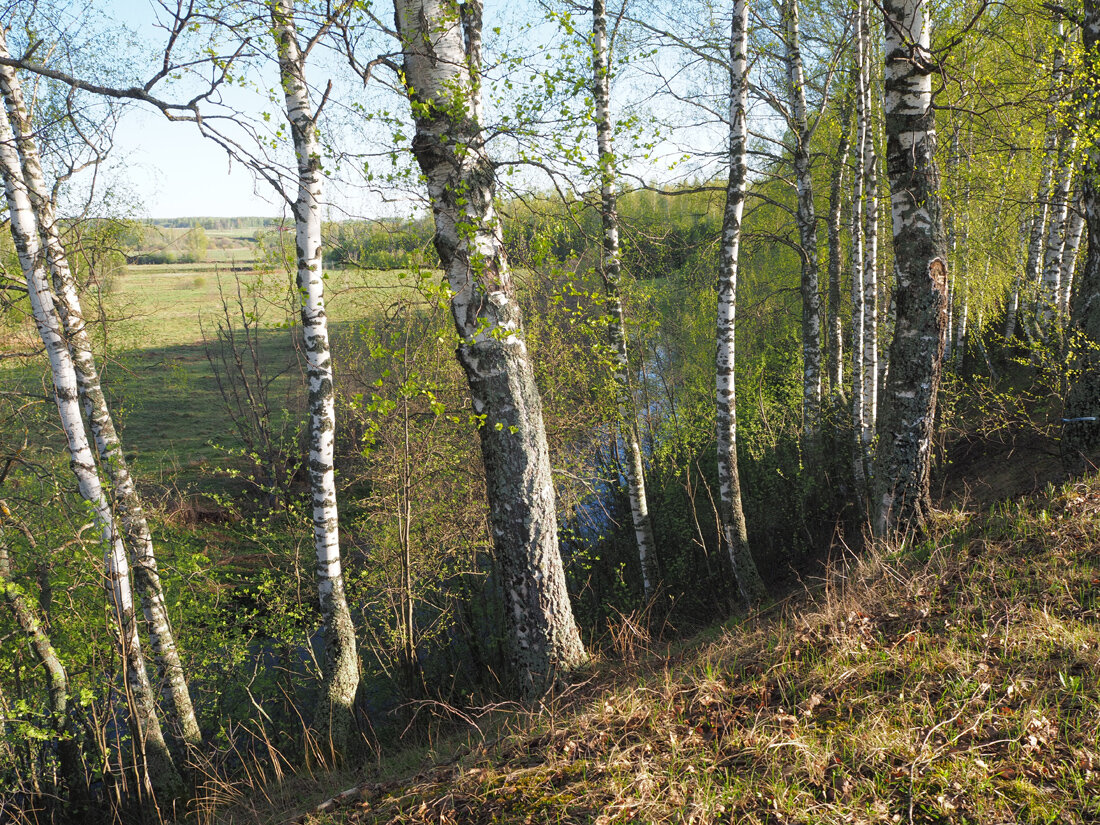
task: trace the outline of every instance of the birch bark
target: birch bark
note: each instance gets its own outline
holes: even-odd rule
[[[80,395],[102,468],[109,479],[114,508],[131,561],[134,581],[138,591],[164,697],[171,712],[171,728],[187,746],[201,745],[201,734],[166,607],[153,542],[140,497],[134,483],[100,381],[75,282],[60,235],[18,76],[13,68],[0,65],[0,92],[17,142],[24,182],[35,214],[53,284],[56,307],[74,364]],[[0,30],[0,56],[8,57],[4,35]]]
[[[523,694],[535,696],[587,658],[571,610],[558,543],[555,499],[539,394],[525,344],[521,316],[494,206],[495,172],[485,147],[481,119],[481,9],[480,0],[395,0],[396,26],[403,52],[403,79],[417,127],[412,149],[425,178],[436,225],[434,241],[452,293],[451,310],[461,342],[456,353],[469,382],[474,413],[482,418],[479,432],[485,470],[490,522],[501,571],[513,670]]]
[[[1040,275],[1043,250],[1043,238],[1049,212],[1050,189],[1058,156],[1058,140],[1059,134],[1056,112],[1062,75],[1064,71],[1064,28],[1061,13],[1055,12],[1052,21],[1052,40],[1054,49],[1051,62],[1052,92],[1046,119],[1043,158],[1040,179],[1036,194],[1036,210],[1032,219],[1024,281],[1028,287],[1037,284]],[[1013,329],[1005,332],[1015,333]]]
[[[29,294],[34,320],[50,363],[55,398],[80,494],[95,515],[104,546],[104,584],[115,627],[117,648],[124,671],[134,733],[135,754],[142,769],[142,786],[161,798],[176,796],[182,789],[182,781],[165,742],[145,664],[135,618],[127,553],[101,482],[81,415],[77,375],[58,315],[43,262],[43,254],[32,204],[24,180],[14,134],[7,116],[0,117],[0,172],[3,176],[12,235]]]
[[[1083,44],[1084,80],[1080,98],[1083,104],[1079,113],[1084,127],[1082,133],[1084,156],[1080,181],[1081,206],[1087,228],[1088,242],[1086,259],[1078,276],[1079,282],[1071,297],[1070,316],[1072,325],[1089,341],[1076,355],[1075,360],[1079,378],[1068,394],[1065,414],[1068,419],[1100,415],[1100,356],[1097,349],[1100,344],[1100,136],[1097,132],[1097,125],[1100,121],[1100,0],[1084,0],[1082,34]],[[1100,426],[1094,423],[1065,426],[1063,433],[1064,452],[1072,456],[1072,469],[1083,469],[1086,465],[1081,457],[1094,452],[1100,441]]]
[[[1037,313],[1040,333],[1045,336],[1049,332],[1059,307],[1061,291],[1062,251],[1065,243],[1067,219],[1069,212],[1069,196],[1072,185],[1073,169],[1077,137],[1071,133],[1064,136],[1055,175],[1057,183],[1051,198],[1048,224]]]
[[[853,77],[856,88],[856,138],[852,148],[852,163],[853,171],[850,225],[851,245],[850,254],[852,321],[851,350],[852,412],[852,468],[856,499],[862,512],[866,512],[867,484],[869,473],[869,461],[864,449],[865,411],[865,390],[863,378],[863,358],[866,320],[864,301],[864,236],[863,203],[865,137],[868,130],[864,90],[865,78],[863,65],[867,57],[862,39],[857,37]]]
[[[608,334],[614,354],[614,379],[618,392],[620,431],[626,450],[625,474],[645,597],[650,598],[654,592],[653,573],[656,544],[646,496],[644,468],[630,368],[621,294],[621,264],[615,184],[617,171],[614,153],[610,107],[610,59],[608,42],[606,0],[593,0],[593,85],[601,193],[601,219],[603,231],[603,253],[601,271],[608,303]]]
[[[863,103],[860,115],[864,122],[863,135],[864,147],[862,155],[864,167],[862,179],[864,204],[863,263],[863,316],[864,320],[863,343],[863,429],[861,433],[861,446],[864,463],[870,468],[874,437],[878,418],[879,371],[878,254],[878,166],[872,104],[870,48],[870,0],[860,0],[860,16],[859,33],[863,78],[861,89]]]
[[[325,687],[327,695],[330,735],[337,757],[346,752],[354,729],[354,704],[360,673],[354,628],[347,602],[342,571],[334,466],[335,421],[333,376],[325,304],[322,262],[321,209],[323,190],[321,148],[305,75],[305,55],[299,43],[292,0],[275,0],[270,7],[287,118],[290,124],[297,166],[298,190],[291,208],[295,218],[297,279],[307,371],[309,415],[309,465],[317,587],[323,626]]]
[[[850,141],[847,134],[842,134],[838,143],[830,189],[827,237],[828,249],[828,297],[829,312],[828,323],[829,357],[828,370],[832,397],[838,402],[843,394],[843,328],[841,312],[841,293],[840,280],[842,264],[841,236],[844,177]],[[842,118],[842,122],[846,122],[847,118]]]
[[[966,156],[965,177],[961,202],[957,206],[960,217],[957,234],[959,252],[957,257],[953,257],[957,271],[950,281],[953,285],[959,307],[955,331],[954,358],[960,369],[967,358],[967,340],[969,316],[969,289],[968,278],[971,253],[969,242],[970,224],[969,207],[971,196],[971,162],[969,149]],[[949,344],[945,343],[944,361],[948,359],[947,351]],[[950,339],[950,322],[948,328],[948,342]],[[949,302],[948,311],[952,308]]]
[[[1080,246],[1083,237],[1085,226],[1085,217],[1078,195],[1070,213],[1062,255],[1060,282],[1059,311],[1064,314],[1068,313],[1074,277],[1076,269]]]
[[[808,121],[803,64],[800,47],[798,0],[785,0],[782,11],[784,32],[784,60],[786,71],[788,102],[794,143],[792,152],[797,194],[796,218],[799,234],[801,269],[803,378],[803,439],[809,444],[820,428],[821,388],[821,318],[817,230],[811,173],[810,143],[812,132]]]
[[[885,27],[885,123],[894,239],[897,313],[877,452],[874,485],[874,530],[879,537],[922,526],[931,509],[929,482],[932,434],[946,328],[947,270],[939,194],[939,176],[935,161],[936,136],[932,101],[932,73],[935,67],[930,50],[931,23],[928,4],[921,0],[886,0],[882,5]]]
[[[734,0],[730,47],[729,163],[730,167],[719,254],[716,374],[716,418],[720,520],[740,597],[748,605],[766,597],[766,590],[750,551],[742,504],[737,458],[737,416],[735,384],[735,338],[736,296],[742,219],[747,188],[747,95],[748,91],[747,60],[748,0]]]

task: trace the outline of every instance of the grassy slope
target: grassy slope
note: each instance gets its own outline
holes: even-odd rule
[[[415,774],[382,761],[355,795],[328,814],[309,814],[311,823],[735,822],[740,823],[1008,823],[1100,821],[1100,682],[1097,613],[1100,573],[1094,547],[1100,536],[1100,481],[1094,479],[979,513],[945,513],[927,541],[903,551],[881,550],[862,560],[842,559],[826,579],[741,625],[732,626],[630,664],[609,661],[594,669],[588,684],[541,713],[498,720],[491,745],[447,740],[423,761]],[[296,780],[266,800],[262,812],[248,805],[217,816],[243,822],[293,819],[289,807],[326,788],[324,777],[302,786]]]

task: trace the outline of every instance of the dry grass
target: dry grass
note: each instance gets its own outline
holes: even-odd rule
[[[848,556],[833,564],[825,580],[764,616],[725,628],[718,638],[643,658],[635,665],[610,662],[591,683],[535,713],[509,716],[506,730],[489,745],[437,744],[435,755],[458,751],[446,764],[381,763],[328,813],[305,815],[308,823],[769,823],[1080,823],[1100,821],[1100,680],[1097,615],[1100,483],[1093,480],[1019,504],[1004,504],[982,514],[947,513],[920,545],[882,549],[858,559]],[[258,821],[292,821],[317,804],[291,798],[308,790],[291,782]],[[349,786],[332,779],[325,797]],[[621,632],[635,639],[629,619]]]

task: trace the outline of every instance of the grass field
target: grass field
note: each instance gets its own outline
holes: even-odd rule
[[[96,327],[97,355],[116,421],[121,425],[123,440],[139,477],[170,486],[217,485],[216,468],[229,462],[225,449],[241,446],[218,390],[203,341],[216,340],[218,326],[226,324],[222,298],[230,303],[229,321],[239,332],[242,308],[257,320],[259,355],[268,376],[279,376],[272,384],[271,398],[275,406],[300,410],[303,384],[294,347],[297,295],[286,272],[235,271],[217,262],[131,266],[115,280],[100,309],[86,303],[85,314],[101,318]],[[411,278],[397,272],[340,270],[329,273],[327,306],[335,344],[351,325],[368,323],[394,301],[418,299]],[[41,395],[46,365],[43,356],[0,360],[0,385]],[[9,336],[10,346],[25,351],[34,343],[33,328]],[[40,433],[60,450],[59,435],[51,422]]]

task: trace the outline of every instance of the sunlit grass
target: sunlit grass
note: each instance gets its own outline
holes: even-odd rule
[[[502,724],[482,723],[485,739],[441,740],[434,755],[441,767],[379,764],[334,811],[304,815],[308,822],[417,823],[519,822],[790,823],[1085,823],[1100,817],[1100,646],[1096,597],[1100,590],[1100,562],[1094,554],[1100,483],[1093,478],[1024,502],[998,505],[985,513],[949,513],[920,544],[904,549],[880,546],[863,557],[842,559],[816,586],[757,617],[729,624],[719,637],[653,650],[635,664],[604,660],[577,692]]]

